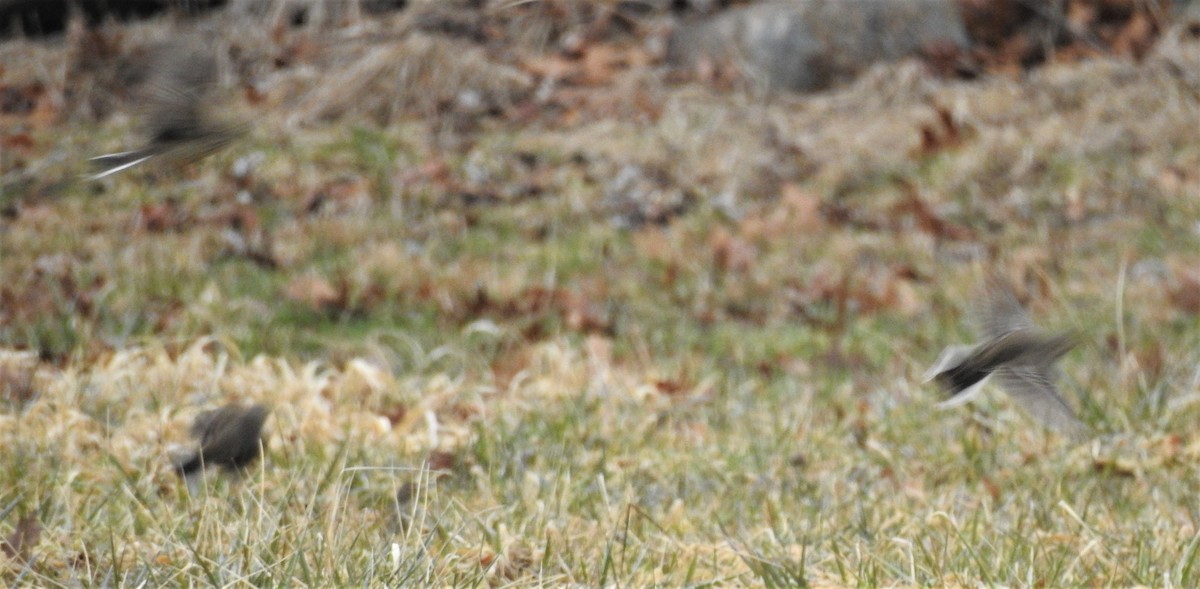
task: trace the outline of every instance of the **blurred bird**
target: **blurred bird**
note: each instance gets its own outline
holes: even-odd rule
[[[952,345],[944,350],[931,368],[924,374],[925,382],[935,381],[949,393],[950,398],[938,404],[939,409],[953,407],[966,403],[980,394],[984,384],[994,376],[1003,390],[1023,409],[1043,425],[1073,438],[1080,439],[1088,435],[1088,427],[1081,422],[1053,384],[1054,364],[1077,344],[1076,335],[1067,332],[1049,333],[1036,327],[1007,284],[994,280],[982,297],[982,303],[975,316],[984,341],[972,346]]]
[[[225,147],[245,132],[243,125],[217,121],[214,116],[211,96],[217,74],[216,62],[211,53],[194,44],[180,42],[164,48],[150,67],[140,105],[142,130],[146,138],[146,144],[138,149],[99,156],[90,160],[97,171],[88,178],[95,180],[125,170],[152,159],[157,159],[172,165],[182,165],[200,159]]]
[[[227,471],[241,471],[259,458],[262,446],[262,427],[269,413],[266,407],[257,404],[247,407],[233,402],[215,410],[205,411],[196,417],[191,429],[192,436],[200,441],[200,449],[188,458],[179,462],[174,469],[182,476],[188,477],[208,467],[220,466]]]

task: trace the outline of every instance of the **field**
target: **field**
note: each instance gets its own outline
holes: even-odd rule
[[[1197,586],[1200,513],[1200,41],[1170,31],[1142,61],[1104,57],[967,81],[936,79],[916,62],[877,65],[852,84],[808,96],[768,95],[744,81],[667,73],[642,37],[595,36],[568,51],[534,52],[554,28],[537,14],[511,21],[515,57],[490,53],[450,35],[270,28],[255,20],[150,21],[51,41],[12,40],[0,43],[0,140],[0,540],[0,583],[9,586],[942,586]],[[997,389],[964,408],[935,410],[942,393],[920,377],[946,344],[971,342],[972,295],[989,275],[1008,278],[1039,324],[1078,331],[1084,343],[1063,359],[1060,386],[1096,435],[1079,445],[1038,427]],[[224,113],[251,122],[241,142],[184,168],[134,170],[93,182],[81,179],[91,155],[124,149],[137,139],[137,115],[118,80],[153,42],[208,25],[222,29]],[[192,495],[171,469],[197,412],[234,400],[269,404],[265,458],[242,477],[213,475]]]

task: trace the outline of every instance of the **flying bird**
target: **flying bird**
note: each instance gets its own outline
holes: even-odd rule
[[[270,411],[265,406],[257,404],[249,406],[233,403],[217,409],[203,412],[196,417],[191,429],[192,436],[199,440],[200,447],[194,454],[176,464],[175,469],[181,476],[188,477],[208,467],[220,466],[227,471],[241,471],[259,459],[262,447],[262,427]]]
[[[1016,403],[1042,425],[1076,439],[1083,439],[1090,429],[1076,417],[1075,413],[1054,384],[1055,363],[1076,345],[1078,337],[1068,332],[1048,332],[1036,327],[1007,284],[994,280],[983,295],[975,317],[982,341],[974,345],[949,345],[924,375],[925,382],[936,381],[949,395],[948,399],[938,404],[938,408],[949,408],[964,404],[980,394],[985,384],[993,378]]]
[[[147,143],[137,149],[98,156],[90,160],[97,171],[88,177],[94,181],[152,160],[159,160],[172,165],[183,165],[207,156],[225,147],[246,132],[243,125],[220,121],[215,116],[212,95],[217,75],[217,64],[211,53],[198,46],[186,42],[165,46],[150,67],[141,97],[141,127]]]

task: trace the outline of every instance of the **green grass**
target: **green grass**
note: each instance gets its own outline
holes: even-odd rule
[[[1104,62],[1052,68],[1019,81],[937,82],[880,103],[869,83],[788,101],[638,77],[661,97],[661,117],[632,123],[598,108],[572,126],[491,116],[463,131],[433,115],[384,126],[354,118],[288,127],[288,105],[259,115],[247,140],[176,175],[133,172],[92,184],[52,179],[16,194],[19,212],[0,226],[0,538],[13,534],[21,515],[35,514],[43,530],[25,560],[0,556],[0,577],[7,586],[754,586],[781,587],[1195,585],[1197,570],[1197,314],[1186,292],[1197,267],[1197,102],[1163,90],[1175,82],[1157,56],[1142,64]],[[1098,435],[1077,447],[1036,427],[1000,393],[950,412],[933,409],[940,393],[918,381],[944,344],[970,341],[970,292],[993,271],[1013,278],[1039,323],[1080,331],[1085,343],[1064,359],[1063,388]],[[192,496],[169,468],[194,414],[231,399],[272,405],[266,459],[241,478],[213,476]],[[112,125],[67,115],[39,137],[33,159],[53,160],[54,145],[111,147]],[[913,154],[932,104],[949,104],[968,133],[962,146],[926,157]],[[251,212],[275,268],[231,244],[232,217]],[[674,194],[693,194],[693,205],[643,225],[615,223],[640,205],[648,218]],[[139,216],[171,197],[185,221],[164,231],[149,227]],[[906,184],[937,219],[962,231],[933,235],[911,207]],[[241,185],[227,173],[234,159],[255,152],[264,160]],[[33,361],[11,350],[41,353],[29,399],[13,393]],[[624,195],[612,195],[615,177],[634,164],[641,170]],[[293,285],[325,281],[336,295],[318,300]]]

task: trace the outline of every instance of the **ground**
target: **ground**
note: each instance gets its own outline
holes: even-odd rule
[[[385,28],[279,28],[216,19],[222,28],[224,113],[250,122],[245,139],[181,170],[145,169],[85,182],[86,157],[137,142],[137,117],[102,61],[136,60],[140,47],[214,22],[158,20],[48,41],[12,40],[0,45],[5,100],[32,99],[4,116],[0,237],[0,531],[5,585],[431,586],[645,585],[848,586],[1196,585],[1200,385],[1200,45],[1181,31],[1166,35],[1142,60],[1104,57],[967,81],[936,78],[918,62],[878,65],[852,84],[811,95],[771,95],[720,74],[680,76],[656,61],[653,36],[592,35],[561,50],[545,50],[543,20],[508,23],[524,35],[513,55],[497,55],[457,37]],[[997,390],[968,407],[936,411],[941,393],[920,379],[945,344],[971,342],[972,293],[992,274],[1008,278],[1039,324],[1078,331],[1084,343],[1062,361],[1061,387],[1096,435],[1078,445],[1039,428]],[[192,495],[170,469],[196,413],[233,400],[269,404],[265,459],[240,477],[213,475]]]

